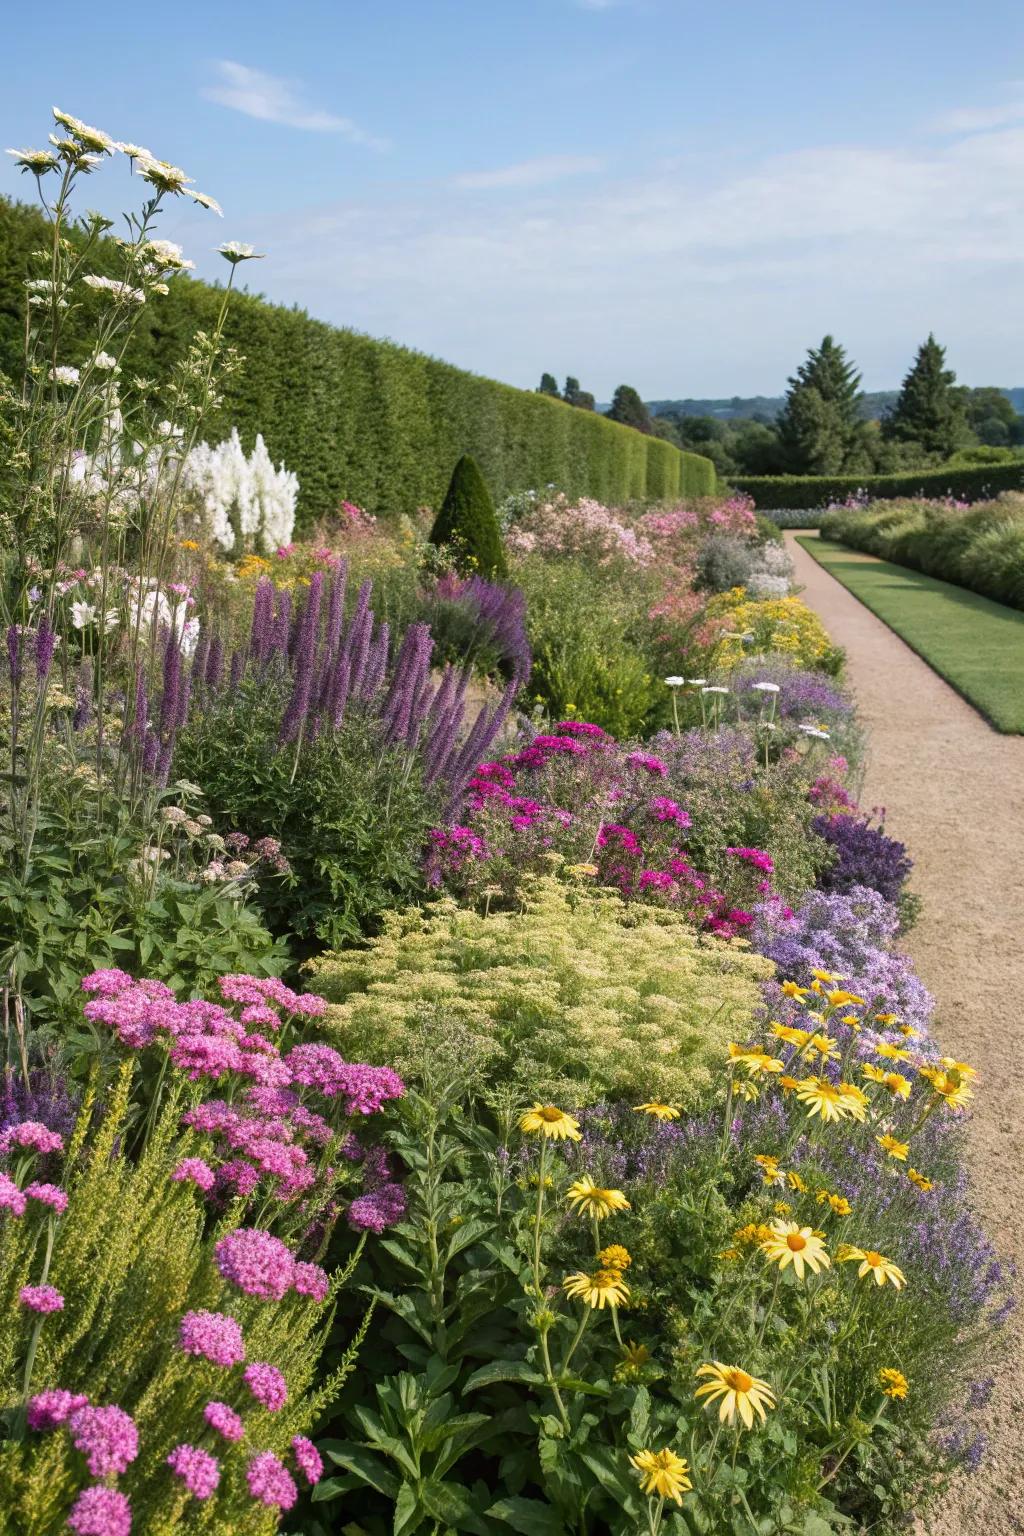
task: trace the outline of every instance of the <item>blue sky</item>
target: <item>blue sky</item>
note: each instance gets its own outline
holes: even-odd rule
[[[871,389],[896,385],[919,341],[933,328],[964,383],[1024,384],[1024,9],[1017,0],[815,0],[697,5],[690,0],[293,0],[292,5],[182,0],[169,12],[110,0],[98,11],[56,0],[41,19],[23,7],[6,18],[0,129],[4,146],[44,143],[53,103],[182,167],[225,207],[224,221],[177,203],[161,232],[183,243],[202,275],[220,275],[211,248],[224,237],[254,242],[268,259],[244,271],[267,296],[520,385],[534,385],[542,369],[575,374],[602,399],[624,380],[648,397],[778,392],[808,346],[830,330],[846,343]],[[106,166],[89,186],[89,202],[111,214],[135,199],[124,161]],[[28,197],[34,185],[4,159],[0,193]]]

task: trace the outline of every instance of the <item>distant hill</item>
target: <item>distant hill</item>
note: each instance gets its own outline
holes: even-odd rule
[[[784,405],[784,397],[780,396],[733,397],[729,399],[705,399],[693,398],[647,401],[648,408],[653,415],[710,416],[722,419],[761,417],[772,420],[778,415]],[[867,392],[864,397],[863,412],[865,419],[877,419],[896,401],[898,390]],[[1011,402],[1018,413],[1024,414],[1024,387],[1011,387],[1001,391]]]

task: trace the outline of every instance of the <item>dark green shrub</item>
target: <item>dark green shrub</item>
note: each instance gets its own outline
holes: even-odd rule
[[[501,579],[508,573],[494,505],[480,469],[472,457],[464,454],[455,466],[444,500],[429,535],[431,544],[448,551],[458,569],[468,574],[477,574],[489,579]]]
[[[951,498],[967,501],[983,500],[1004,491],[1024,488],[1024,459],[1013,463],[963,467],[948,466],[942,469],[910,472],[896,475],[773,476],[737,477],[730,482],[735,489],[752,496],[758,510],[814,512],[863,491],[875,498],[914,497]],[[803,516],[798,526],[814,527],[816,519]]]

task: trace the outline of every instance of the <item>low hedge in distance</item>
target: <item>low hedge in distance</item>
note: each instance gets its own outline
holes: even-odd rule
[[[799,476],[795,475],[740,477],[730,481],[734,488],[752,497],[758,510],[772,512],[780,526],[815,527],[818,521],[812,514],[863,491],[875,499],[905,497],[950,498],[971,502],[986,499],[1003,491],[1024,489],[1024,459],[1013,463],[964,466],[891,475]],[[799,521],[780,518],[774,514],[787,511],[800,513]]]
[[[247,452],[261,431],[273,461],[282,461],[299,477],[298,527],[334,512],[343,498],[383,516],[439,506],[455,464],[464,453],[474,456],[496,501],[515,491],[555,484],[574,497],[587,495],[610,505],[636,499],[699,498],[716,492],[714,463],[589,411],[475,375],[410,349],[316,321],[304,312],[239,292],[230,305],[226,339],[244,355],[246,365],[229,384],[221,410],[207,423],[206,436],[216,442],[236,426]],[[197,329],[212,330],[223,295],[221,288],[186,278],[176,278],[162,303],[145,306],[125,369],[145,378],[165,380]],[[44,220],[36,210],[0,199],[0,372],[19,377],[25,309],[25,277],[38,274],[29,254],[44,243]],[[67,362],[79,363],[94,329],[94,302],[88,299],[65,320]],[[118,271],[110,242],[103,242],[89,259],[93,270],[112,275]]]

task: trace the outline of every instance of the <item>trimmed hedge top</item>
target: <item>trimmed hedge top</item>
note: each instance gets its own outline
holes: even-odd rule
[[[214,441],[236,425],[247,450],[261,431],[271,456],[299,475],[299,526],[334,511],[343,498],[383,516],[440,504],[456,462],[467,452],[476,459],[494,496],[554,484],[572,496],[589,495],[606,502],[714,495],[717,475],[711,461],[656,438],[545,396],[492,381],[406,348],[314,320],[304,313],[239,293],[231,303],[226,337],[247,359],[206,435]],[[197,327],[211,330],[223,292],[218,287],[179,277],[165,299],[146,308],[128,362],[132,371],[147,378],[164,378]],[[20,372],[26,277],[30,272],[29,256],[46,234],[40,212],[0,198],[0,369],[16,378]],[[73,343],[80,337],[84,350],[91,328],[89,303],[71,319],[68,362],[79,362]],[[112,246],[96,254],[95,270],[116,272]]]
[[[1024,489],[1024,464],[1024,460],[1015,463],[945,468],[886,475],[799,476],[793,475],[741,477],[730,479],[732,487],[753,497],[758,511],[809,511],[823,509],[833,502],[842,501],[863,489],[872,499],[911,498],[937,499],[946,497],[971,502],[982,500],[1004,491]],[[800,526],[810,526],[805,519]]]

